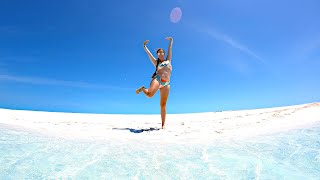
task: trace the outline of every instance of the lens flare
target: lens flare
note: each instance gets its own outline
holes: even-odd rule
[[[174,8],[173,8],[170,14],[170,18],[171,22],[176,23],[178,23],[180,20],[182,16],[182,10],[178,7]]]

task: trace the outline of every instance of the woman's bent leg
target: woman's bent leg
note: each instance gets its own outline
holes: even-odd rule
[[[146,96],[150,98],[153,97],[156,92],[159,88],[160,87],[160,83],[158,82],[156,78],[155,78],[151,81],[150,86],[148,89],[144,88],[142,90]]]

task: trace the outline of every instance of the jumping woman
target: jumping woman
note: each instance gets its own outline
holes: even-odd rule
[[[172,68],[171,62],[172,52],[172,48],[173,38],[171,37],[164,38],[170,41],[168,49],[168,54],[165,60],[164,58],[166,52],[161,48],[158,49],[156,53],[157,53],[157,59],[151,54],[146,45],[149,41],[150,40],[146,40],[144,43],[144,48],[149,58],[156,69],[155,73],[153,74],[151,78],[152,78],[150,85],[148,89],[143,86],[137,89],[136,92],[138,94],[142,91],[146,96],[150,98],[154,96],[158,89],[160,89],[160,106],[161,112],[162,126],[162,130],[164,127],[166,116],[166,105],[170,89],[170,79]]]

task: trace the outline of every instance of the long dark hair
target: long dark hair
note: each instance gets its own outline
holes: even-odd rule
[[[154,78],[155,74],[156,76],[157,67],[160,61],[159,57],[158,59],[157,57],[157,63],[155,67],[155,71],[152,76],[151,78]],[[156,52],[157,53],[161,50],[165,53],[164,49],[160,48],[158,48]]]

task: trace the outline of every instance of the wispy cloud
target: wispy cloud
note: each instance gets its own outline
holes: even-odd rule
[[[303,63],[307,62],[316,61],[317,61],[319,56],[318,55],[320,51],[320,35],[311,35],[311,37],[306,37],[302,39],[298,40],[295,41],[297,42],[291,43],[291,46],[288,45],[286,50],[281,52],[283,53],[281,54],[284,58],[281,59],[281,62],[285,64],[290,63],[297,64],[301,63],[305,65],[308,65]]]
[[[6,68],[6,64],[0,61],[0,74],[7,73],[8,72]]]
[[[304,57],[307,58],[316,52],[319,52],[320,48],[320,38],[313,38],[315,39],[307,43],[300,43],[304,45],[305,46],[300,49],[302,49],[301,52],[302,56],[306,56]]]
[[[0,32],[7,33],[13,33],[17,32],[17,28],[13,26],[0,26]]]
[[[193,24],[194,25],[191,25],[192,28],[199,32],[207,34],[208,36],[212,38],[223,42],[247,54],[263,63],[265,63],[263,59],[245,45],[237,41],[233,38],[226,34],[218,31],[212,28],[197,26]]]
[[[6,81],[15,82],[32,84],[45,85],[60,86],[71,87],[82,88],[99,89],[118,90],[132,90],[135,88],[128,88],[115,86],[111,86],[98,84],[93,84],[85,82],[69,81],[60,80],[50,79],[41,78],[35,77],[15,76],[4,74],[0,74],[0,81]]]
[[[33,63],[38,61],[37,58],[38,57],[26,56],[1,56],[0,54],[0,62],[11,63]]]

